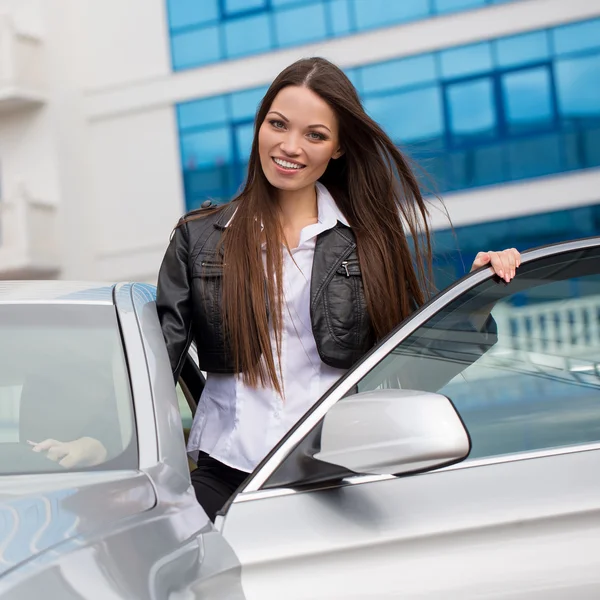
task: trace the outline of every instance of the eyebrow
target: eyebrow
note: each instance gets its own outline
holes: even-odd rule
[[[286,123],[290,120],[281,113],[277,111],[271,111],[267,114],[276,114],[282,118]],[[323,124],[313,124],[308,126],[308,128],[316,128],[321,127],[326,129],[331,132],[330,128]]]

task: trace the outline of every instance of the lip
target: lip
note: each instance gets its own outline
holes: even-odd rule
[[[271,157],[274,166],[278,172],[288,175],[297,173],[301,171],[306,165],[286,158],[278,157]],[[303,168],[297,169],[289,169],[282,167],[275,162],[275,159],[281,160],[295,164],[299,165]]]

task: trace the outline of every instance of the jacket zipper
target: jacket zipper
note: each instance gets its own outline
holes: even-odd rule
[[[340,267],[344,270],[346,278],[350,278],[352,275],[349,269],[349,265],[357,265],[360,263],[357,261],[352,261],[344,260],[341,264],[336,271],[339,271]],[[355,273],[358,274],[360,273]]]
[[[220,268],[224,267],[225,264],[220,262],[204,261],[202,261],[201,264],[202,267],[213,267]]]

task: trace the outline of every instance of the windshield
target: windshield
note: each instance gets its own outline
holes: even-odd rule
[[[59,472],[72,470],[137,468],[137,446],[128,376],[114,307],[107,305],[54,304],[0,304],[0,474]]]

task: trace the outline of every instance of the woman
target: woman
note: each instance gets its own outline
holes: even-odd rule
[[[338,67],[321,58],[302,59],[284,70],[271,85],[258,109],[246,185],[233,203],[214,209],[208,200],[204,209],[187,214],[176,227],[159,273],[157,306],[175,378],[191,340],[197,339],[200,367],[209,373],[189,439],[188,450],[199,466],[191,475],[197,497],[211,519],[248,474],[317,399],[375,343],[411,314],[428,297],[431,249],[426,206],[409,163],[381,128],[365,114],[354,86]],[[517,250],[479,253],[472,268],[490,263],[498,275],[510,281],[520,260]],[[409,236],[413,239],[414,252],[411,256]]]

